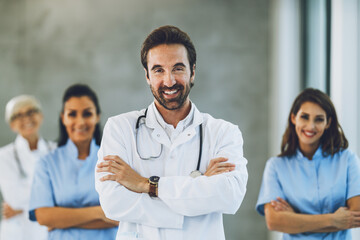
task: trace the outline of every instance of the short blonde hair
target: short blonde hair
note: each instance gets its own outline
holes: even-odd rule
[[[39,101],[33,96],[29,95],[20,95],[13,98],[7,103],[5,111],[5,119],[7,123],[10,123],[11,122],[11,118],[23,107],[28,106],[32,106],[40,111],[41,111],[41,105]]]

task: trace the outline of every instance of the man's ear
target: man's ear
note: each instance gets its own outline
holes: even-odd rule
[[[195,71],[196,67],[194,63],[192,70],[192,77],[191,75],[190,82],[193,83],[194,81],[195,75]]]
[[[148,72],[146,68],[144,68],[145,73],[145,77],[147,81],[148,85],[150,85],[150,81]]]

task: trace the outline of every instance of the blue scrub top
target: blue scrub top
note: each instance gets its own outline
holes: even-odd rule
[[[29,212],[31,220],[36,221],[35,209],[42,207],[53,207],[57,206],[61,207],[78,208],[94,206],[99,206],[99,196],[95,189],[95,183],[94,174],[97,161],[97,152],[99,148],[93,139],[91,143],[89,156],[84,160],[77,159],[78,153],[77,148],[73,142],[69,139],[65,145],[58,148],[38,161],[35,170],[30,201]],[[49,239],[69,240],[74,239],[116,239],[117,227],[106,229],[84,229],[78,228],[56,229],[49,232]]]
[[[256,206],[256,210],[262,215],[264,215],[264,205],[279,197],[285,199],[293,208],[297,213],[308,214],[320,214],[333,213],[340,207],[345,207],[347,199],[360,195],[360,162],[358,157],[349,150],[344,150],[337,153],[333,156],[324,157],[320,146],[315,153],[312,160],[307,159],[298,149],[294,156],[288,157],[274,157],[268,160],[265,168],[261,188]],[[315,239],[339,239],[346,240],[351,239],[351,232],[347,230],[330,233],[319,233],[283,234],[283,239],[304,239],[308,240]]]

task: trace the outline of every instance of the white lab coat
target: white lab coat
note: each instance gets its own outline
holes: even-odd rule
[[[95,173],[96,188],[100,196],[100,203],[107,217],[120,221],[117,237],[118,240],[141,239],[155,240],[159,239],[183,240],[191,239],[218,240],[225,239],[224,235],[222,213],[235,214],[241,204],[245,194],[248,176],[246,167],[247,161],[243,156],[243,141],[241,133],[237,126],[223,120],[215,119],[208,114],[200,113],[193,103],[193,118],[190,125],[184,129],[174,141],[170,141],[169,137],[156,118],[156,108],[153,102],[149,107],[145,123],[138,132],[138,139],[135,133],[135,125],[139,116],[144,114],[144,110],[126,113],[108,119],[104,129],[103,139],[98,155],[98,162],[102,162],[105,155],[117,155],[125,161],[143,177],[160,176],[158,192],[158,198],[152,198],[146,193],[139,194],[131,191],[114,181],[102,182],[98,180],[106,173]],[[202,122],[203,128],[203,141],[200,171],[204,173],[211,159],[218,157],[227,157],[228,161],[236,164],[236,169],[232,172],[209,177],[203,176],[193,178],[188,175],[197,167],[199,150],[199,126]],[[139,158],[138,150],[144,153],[150,153],[157,157],[162,144],[162,152],[159,158],[148,160],[143,160]]]
[[[14,143],[12,143],[0,148],[0,190],[4,200],[14,209],[22,209],[24,212],[9,219],[1,219],[0,240],[32,240],[47,239],[47,228],[29,220],[28,213],[28,207],[33,176],[35,165],[38,159],[42,156],[48,153],[49,149],[55,148],[55,143],[46,143],[43,139],[39,139],[37,151],[31,151],[28,142],[22,136],[18,135]],[[15,144],[19,159],[24,171],[28,177],[25,178],[21,177],[18,165],[16,163],[14,151],[14,144]]]

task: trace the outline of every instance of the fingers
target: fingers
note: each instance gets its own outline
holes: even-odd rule
[[[210,164],[213,163],[225,162],[229,159],[228,158],[218,157],[219,158],[215,158],[210,160]]]
[[[128,166],[121,158],[115,155],[108,155],[103,158],[106,161],[101,162],[98,164],[97,165],[97,172],[107,172],[114,173],[114,174],[118,171],[124,166]]]
[[[125,163],[119,156],[115,155],[108,155],[103,158],[105,161],[112,161],[116,162],[120,164]]]
[[[279,211],[293,211],[292,207],[283,199],[279,197],[277,197],[277,200],[272,200],[270,203],[272,207],[273,205],[274,210]]]
[[[114,173],[114,174],[118,172],[122,167],[122,166],[115,162],[111,161],[104,161],[106,162],[102,162],[97,165],[97,172],[107,172]]]
[[[287,201],[286,201],[283,199],[279,197],[277,197],[278,202],[279,202],[284,205],[288,207],[290,207],[290,206]]]
[[[358,217],[360,218],[360,211],[353,211],[351,212],[353,216]]]
[[[100,181],[104,182],[102,181],[107,181],[111,180],[112,181],[116,181],[116,175],[110,174],[105,176],[104,176],[100,178]]]
[[[209,165],[204,175],[207,176],[211,176],[223,173],[230,172],[234,170],[235,170],[235,164],[231,163],[224,163],[228,160],[225,158],[217,158],[211,160]]]

